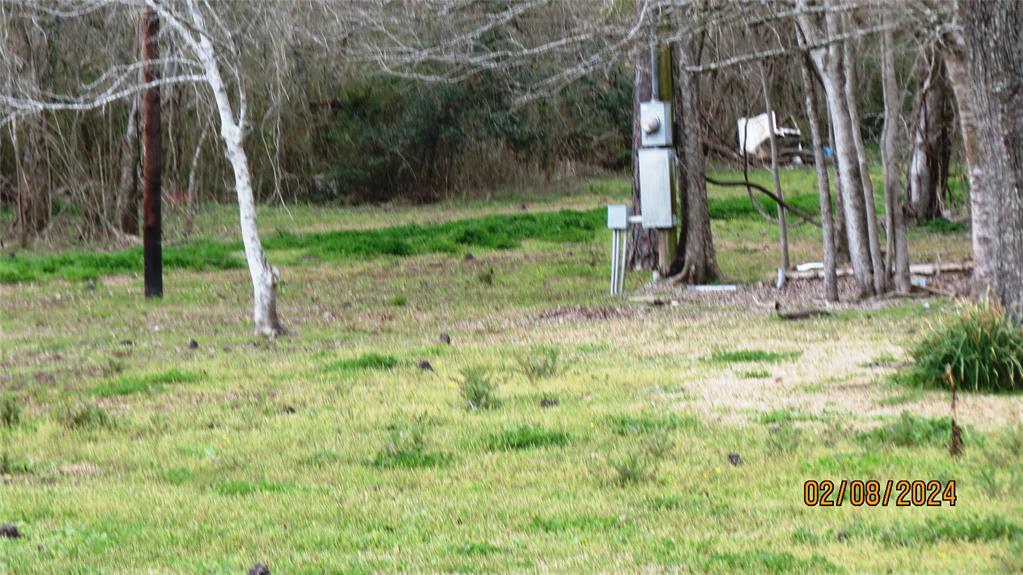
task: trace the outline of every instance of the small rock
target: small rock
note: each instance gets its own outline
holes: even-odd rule
[[[429,371],[435,371],[429,361],[425,360],[423,360],[418,363],[418,367],[420,370]]]
[[[439,337],[439,341],[445,344],[451,345],[451,338],[449,334],[445,333],[441,333]]]
[[[732,452],[728,454],[728,459],[730,463],[734,466],[739,466],[743,464],[741,456],[737,453]]]
[[[199,345],[196,340],[193,339],[189,341],[187,345],[188,349],[193,350],[194,350],[198,349]]]
[[[17,527],[13,524],[5,523],[0,525],[0,538],[13,539],[19,539],[21,535]]]
[[[271,571],[266,564],[260,562],[253,565],[248,571],[248,575],[271,575]]]
[[[463,261],[468,262],[474,261],[475,259],[474,255],[471,253],[466,253],[464,257],[463,256]]]
[[[841,531],[837,534],[837,538],[839,542],[844,542],[847,540],[848,536],[846,532],[845,531]]]
[[[294,414],[297,412],[296,408],[290,405],[285,404],[282,408],[282,412],[289,415]]]
[[[528,209],[528,208],[527,204],[523,203],[522,205],[521,203],[521,210],[523,211],[527,211]]]
[[[118,342],[123,346],[130,347],[134,345],[133,341],[129,339],[125,339]]]
[[[540,402],[540,406],[545,409],[557,406],[560,402],[557,398],[549,397],[543,397]]]

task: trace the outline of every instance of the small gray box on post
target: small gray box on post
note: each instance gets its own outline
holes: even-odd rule
[[[672,209],[672,200],[674,157],[674,152],[667,148],[657,148],[653,149],[640,149],[638,153],[642,226],[646,228],[674,228]]]
[[[653,100],[655,101],[642,102],[640,107],[641,129],[641,143],[643,147],[663,147],[672,145],[672,124],[671,107],[668,102]]]
[[[624,205],[608,205],[608,217],[607,228],[614,230],[626,230],[629,224],[628,220],[632,215],[632,210],[630,206]]]

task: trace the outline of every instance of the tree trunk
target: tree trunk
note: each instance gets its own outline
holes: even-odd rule
[[[837,285],[835,237],[827,164],[823,151],[823,140],[820,133],[818,115],[816,107],[817,97],[816,92],[809,68],[810,64],[804,57],[800,63],[801,80],[805,96],[805,110],[811,133],[820,204],[820,214],[822,225],[824,272],[824,296],[827,301],[835,302],[839,300]]]
[[[116,204],[116,229],[124,234],[138,235],[138,219],[139,197],[138,174],[139,155],[138,136],[138,120],[139,112],[138,99],[134,97],[129,115],[127,127],[121,149],[121,165],[118,194]]]
[[[257,335],[276,336],[284,332],[277,313],[276,300],[279,271],[268,263],[259,235],[256,220],[256,211],[248,161],[242,142],[243,135],[242,126],[243,116],[240,112],[236,119],[214,50],[213,44],[205,34],[199,34],[198,57],[203,67],[207,81],[215,98],[220,121],[220,133],[225,146],[226,154],[233,171],[240,216],[240,224],[245,253],[254,290],[254,305],[253,312],[254,330]],[[193,20],[199,30],[205,28],[193,6]]]
[[[143,91],[142,113],[143,155],[143,240],[145,297],[163,297],[162,268],[162,219],[161,215],[162,159],[160,88],[155,86]],[[143,76],[145,83],[149,84],[158,80],[158,68],[155,62],[159,57],[157,40],[159,29],[159,19],[155,10],[147,6],[143,18],[143,57],[145,61]]]
[[[887,287],[887,275],[881,253],[879,229],[877,222],[877,214],[872,182],[870,178],[868,159],[860,128],[861,123],[858,111],[858,105],[855,66],[856,62],[853,40],[843,41],[846,107],[851,125],[852,140],[854,144],[861,184],[860,188],[862,192],[870,261],[872,268],[873,289],[875,294],[885,293]]]
[[[835,233],[834,238],[836,249],[836,257],[838,263],[846,263],[850,261],[848,243],[847,229],[845,223],[845,214],[844,209],[843,194],[841,186],[841,178],[837,159],[833,163],[835,171],[835,191],[834,202],[835,208],[833,213],[835,222],[834,229]],[[825,124],[828,130],[829,145],[831,149],[833,159],[835,156],[835,144],[834,131],[829,118]],[[827,106],[825,101],[825,111],[827,111]]]
[[[765,66],[761,62],[760,67],[760,76],[764,102],[769,124],[769,138],[772,179],[775,193],[781,201],[785,201],[780,182],[776,136],[774,129],[775,119],[774,109],[772,104]],[[780,251],[781,257],[780,266],[782,270],[788,270],[790,266],[787,223],[785,209],[780,203],[777,207],[778,213]]]
[[[885,115],[882,139],[882,163],[884,172],[887,251],[888,255],[885,271],[893,274],[896,292],[908,294],[911,289],[907,238],[902,215],[902,203],[900,199],[897,154],[897,138],[899,122],[900,99],[895,74],[893,39],[893,32],[887,29],[882,36],[882,79]]]
[[[673,85],[675,92],[674,104],[678,107],[677,118],[681,119],[680,137],[682,154],[680,164],[683,178],[680,221],[683,227],[680,234],[679,251],[682,255],[680,272],[676,276],[681,283],[702,284],[718,279],[721,273],[717,263],[712,237],[708,204],[705,171],[705,158],[703,148],[703,128],[700,116],[699,84],[697,76],[686,69],[695,60],[688,42],[684,40],[676,43],[675,76]]]
[[[833,44],[828,47],[812,50],[811,55],[822,80],[835,142],[833,151],[836,160],[847,233],[846,237],[850,260],[861,298],[875,294],[869,238],[865,213],[865,204],[853,131],[855,127],[848,112],[848,101],[844,88],[846,77],[843,69],[842,50],[841,45]],[[836,16],[830,13],[825,16],[828,27],[828,35],[832,37],[838,34]]]
[[[646,51],[640,43],[634,51],[635,68],[633,102],[633,131],[631,152],[632,156],[632,204],[634,213],[641,214],[638,151],[641,146],[641,124],[640,103],[649,100],[651,92],[650,63]],[[628,245],[627,266],[634,269],[653,270],[657,268],[658,256],[655,230],[636,226],[630,226],[632,236]]]
[[[957,7],[962,34],[953,33],[949,39],[950,50],[946,59],[949,75],[957,100],[966,156],[969,166],[975,294],[983,296],[989,293],[1001,301],[1009,315],[1018,323],[1023,319],[1023,33],[1019,24],[1023,19],[1023,5],[1013,1],[963,2]]]
[[[944,62],[940,52],[934,48],[931,52],[928,74],[924,79],[917,95],[912,154],[909,166],[907,189],[912,217],[918,220],[931,220],[941,216],[941,195],[947,184],[951,148],[949,132],[950,119],[946,111],[948,83]]]

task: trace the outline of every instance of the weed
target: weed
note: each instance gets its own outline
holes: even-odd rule
[[[402,294],[397,294],[388,299],[388,304],[395,307],[403,307],[407,305],[407,297]]]
[[[743,371],[739,373],[739,377],[746,379],[769,379],[772,375],[770,371],[764,370],[750,370],[748,371]]]
[[[953,314],[941,324],[934,328],[909,351],[915,362],[906,373],[906,380],[919,386],[949,389],[948,373],[949,368],[959,391],[1023,391],[1023,333],[996,303],[985,301],[978,304],[960,303]]]
[[[0,427],[13,427],[19,424],[21,420],[21,407],[14,396],[5,396],[0,401]]]
[[[607,463],[612,473],[611,484],[621,487],[646,482],[654,478],[659,465],[669,454],[673,446],[665,434],[659,432],[637,444],[618,449],[607,458]]]
[[[66,407],[60,415],[60,420],[65,428],[73,430],[108,428],[112,426],[113,421],[110,415],[101,407],[91,403],[78,403]]]
[[[415,468],[434,467],[447,463],[451,458],[446,454],[429,452],[425,432],[425,425],[423,417],[417,417],[407,421],[389,426],[389,438],[382,448],[378,451],[372,462],[373,466],[381,468]]]
[[[515,358],[519,371],[531,382],[556,376],[559,371],[560,350],[556,347],[546,346],[538,346],[527,352],[517,354]]]
[[[498,385],[493,374],[489,368],[481,366],[473,366],[461,369],[460,374],[459,387],[462,398],[467,408],[471,411],[495,409],[501,404],[497,396]]]
[[[568,441],[568,434],[561,431],[550,430],[534,424],[520,424],[490,435],[484,439],[483,444],[487,449],[495,451],[502,450],[521,450],[565,445]]]

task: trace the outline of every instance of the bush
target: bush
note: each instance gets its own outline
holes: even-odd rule
[[[518,370],[531,382],[555,376],[559,371],[560,350],[556,347],[544,346],[540,346],[532,349],[528,352],[517,355],[515,359],[518,366]]]
[[[978,304],[966,303],[958,305],[955,311],[946,321],[934,328],[910,350],[914,362],[903,378],[913,384],[925,387],[949,388],[948,375],[949,371],[958,390],[999,392],[1023,390],[1023,331],[1016,327],[998,304],[987,301]]]
[[[494,409],[499,406],[500,402],[497,396],[498,386],[489,368],[476,366],[461,369],[461,378],[459,382],[459,386],[462,398],[470,411]]]

